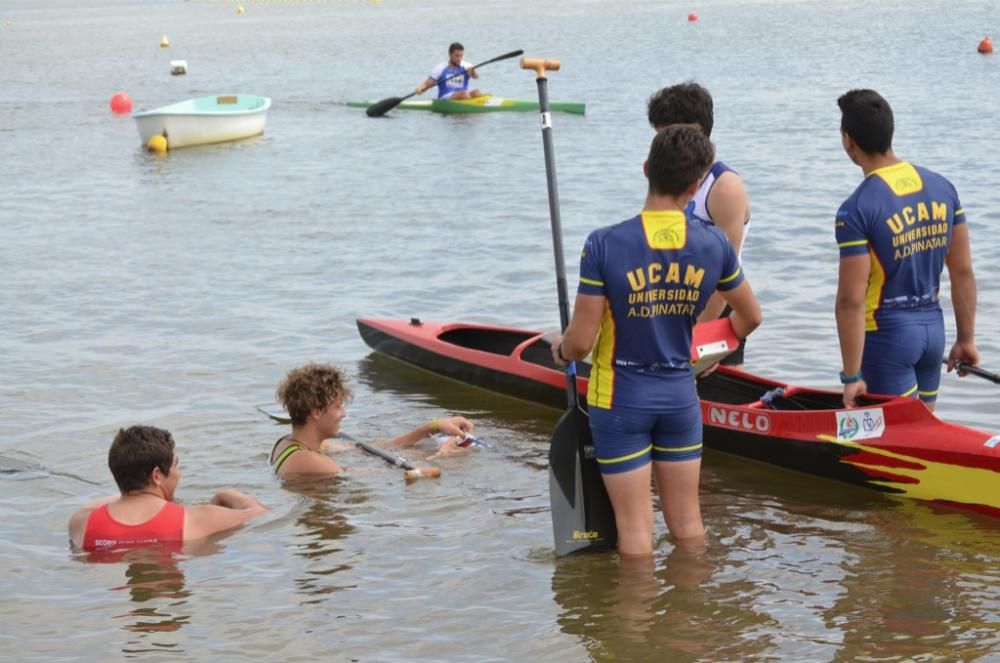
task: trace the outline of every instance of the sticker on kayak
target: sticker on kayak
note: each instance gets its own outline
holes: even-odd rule
[[[502,106],[504,99],[497,97],[492,97],[486,101],[484,105],[487,106]]]
[[[985,446],[988,448],[997,448],[998,445],[1000,445],[1000,436],[994,436],[985,442]]]
[[[852,440],[878,438],[885,433],[885,422],[882,408],[876,409],[840,411],[836,414],[837,428],[837,438],[844,440]]]
[[[550,130],[552,126],[551,119],[551,112],[543,112],[541,114],[542,128],[544,129],[549,128]]]

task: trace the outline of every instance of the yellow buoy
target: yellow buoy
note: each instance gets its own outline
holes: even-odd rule
[[[160,47],[163,48],[169,47],[169,41],[167,35],[163,35],[163,36],[160,43]]]
[[[168,149],[167,139],[161,135],[153,135],[148,141],[146,146],[149,151],[157,153],[166,153]]]
[[[238,6],[237,9],[237,13],[239,14],[243,14],[244,12],[245,11],[243,6]]]

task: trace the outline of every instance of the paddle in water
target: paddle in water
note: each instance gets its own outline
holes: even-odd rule
[[[381,100],[372,105],[365,110],[368,117],[381,117],[404,101],[414,96],[418,92],[413,92],[402,97],[392,97]],[[478,69],[486,65],[499,61],[512,58],[517,57],[523,54],[523,50],[516,50],[511,52],[498,56],[473,66],[472,69]],[[443,79],[442,82],[466,75],[466,70]]]
[[[958,362],[955,368],[960,373],[968,373],[987,380],[1000,385],[1000,375],[996,374],[966,363]],[[943,358],[943,364],[947,366],[948,360]]]
[[[380,448],[355,439],[341,432],[340,437],[349,441],[359,448],[368,453],[379,457],[393,465],[400,467],[405,470],[404,477],[408,482],[421,478],[439,478],[442,470],[438,467],[426,467],[422,468],[414,466],[406,459],[401,456],[394,455]],[[289,425],[292,420],[286,415],[272,413],[260,406],[256,406],[257,410],[264,414],[277,424]]]
[[[558,422],[551,438],[549,460],[549,478],[551,509],[556,555],[561,556],[580,551],[615,549],[617,534],[613,510],[597,465],[587,414],[579,404],[575,362],[567,365],[567,409]],[[559,61],[524,58],[520,67],[536,72],[547,182],[550,217],[555,260],[561,328],[564,332],[570,322],[558,194],[551,131],[551,117],[548,100],[546,70],[558,71]]]
[[[440,467],[433,467],[419,468],[413,465],[403,457],[394,455],[380,448],[361,441],[355,440],[342,434],[340,436],[351,441],[358,447],[368,453],[379,457],[394,465],[405,469],[404,477],[408,482],[421,478],[439,478],[441,474]]]

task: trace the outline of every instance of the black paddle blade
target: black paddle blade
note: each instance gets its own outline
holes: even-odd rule
[[[594,456],[588,417],[579,407],[573,407],[565,412],[559,421],[551,438],[550,453],[550,496],[556,556],[562,556],[581,551],[605,551],[614,549],[617,539],[614,514]]]
[[[368,117],[380,117],[400,104],[406,97],[390,97],[377,102],[367,108],[365,112]]]

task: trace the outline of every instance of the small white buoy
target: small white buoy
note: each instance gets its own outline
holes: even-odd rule
[[[185,75],[187,72],[187,64],[186,60],[170,60],[170,71],[171,75]]]
[[[162,40],[161,38],[160,46],[161,48],[165,48],[169,47],[169,41],[167,35],[163,35]]]
[[[237,13],[239,14],[243,14],[244,12],[245,11],[243,6],[238,6],[237,9]]]

